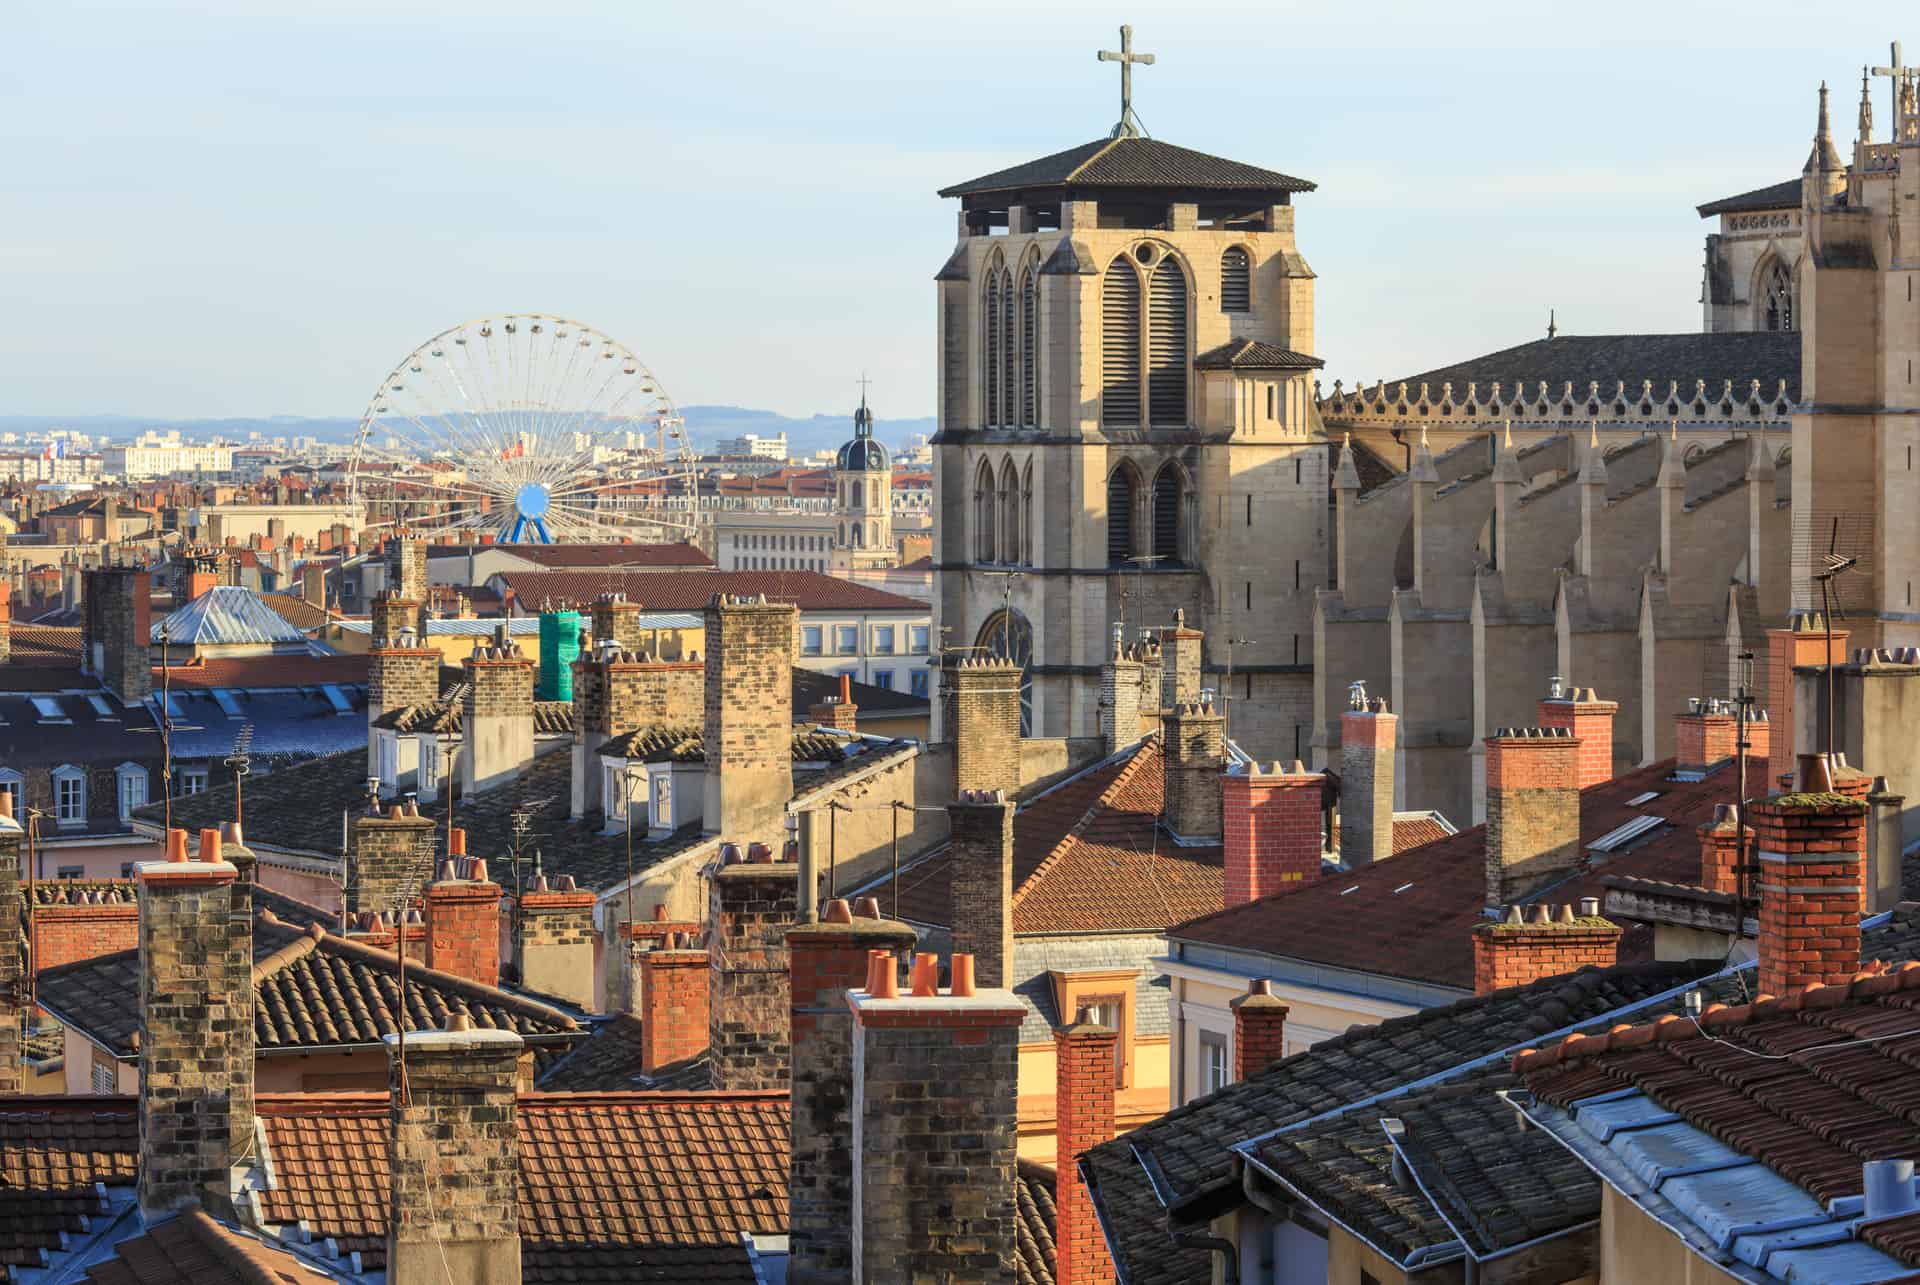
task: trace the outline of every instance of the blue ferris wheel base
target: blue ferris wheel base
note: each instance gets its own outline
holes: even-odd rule
[[[538,518],[530,518],[524,514],[518,514],[502,543],[518,543],[531,541],[546,544],[552,543],[551,537],[542,520]]]

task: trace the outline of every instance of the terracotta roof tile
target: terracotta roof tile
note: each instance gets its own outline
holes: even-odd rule
[[[1021,1159],[1016,1166],[1016,1196],[1018,1216],[1016,1231],[1016,1285],[1054,1285],[1057,1261],[1054,1233],[1056,1225],[1056,1175],[1054,1169]]]
[[[0,1104],[0,1267],[39,1267],[42,1253],[59,1251],[65,1235],[81,1235],[90,1219],[107,1212],[95,1185],[126,1186],[135,1181],[138,1159],[138,1129],[133,1099],[50,1097],[42,1099],[12,1098]]]
[[[765,594],[770,602],[792,602],[802,611],[841,610],[928,611],[925,602],[815,572],[720,571],[634,572],[615,569],[603,572],[500,572],[499,581],[510,587],[525,609],[536,610],[543,604],[586,604],[606,592],[619,591],[648,610],[698,612],[717,594]]]
[[[368,658],[363,655],[262,655],[204,658],[168,667],[171,686],[180,689],[302,687],[329,684],[365,684],[368,676]],[[160,666],[154,665],[155,689],[159,688]]]
[[[269,1281],[281,1285],[321,1285],[335,1278],[308,1268],[286,1252],[232,1229],[195,1208],[151,1227],[145,1234],[117,1243],[113,1260],[93,1266],[84,1278],[93,1285],[258,1285]]]

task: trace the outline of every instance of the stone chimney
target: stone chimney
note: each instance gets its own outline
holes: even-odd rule
[[[466,1015],[453,1015],[444,1031],[409,1031],[402,1047],[398,1035],[385,1035],[390,1067],[390,1221],[386,1247],[388,1280],[396,1282],[459,1281],[466,1285],[517,1285],[522,1280],[518,1188],[517,1079],[523,1039],[509,1030],[475,1029]]]
[[[1235,1082],[1246,1081],[1285,1056],[1285,1022],[1291,1008],[1273,994],[1268,978],[1250,979],[1247,992],[1229,1003],[1234,1018]]]
[[[1015,809],[1003,791],[963,791],[960,798],[948,805],[950,840],[951,939],[955,952],[969,954],[975,961],[976,978],[981,986],[1012,986],[1014,940],[1012,924],[1013,876],[1013,818]]]
[[[1586,898],[1579,906],[1538,904],[1525,908],[1510,905],[1502,922],[1484,922],[1473,929],[1476,994],[1485,995],[1497,990],[1527,985],[1539,979],[1571,973],[1585,966],[1610,967],[1616,963],[1621,929],[1600,916],[1598,899]]]
[[[1018,1046],[1025,1007],[1010,991],[974,987],[970,959],[957,953],[952,960],[953,987],[943,992],[935,984],[938,964],[922,969],[911,994],[898,992],[890,960],[879,960],[867,988],[847,994],[853,1018],[853,1283],[863,1285],[909,1280],[1002,1281],[1017,1256],[1016,1158]]]
[[[1615,774],[1613,759],[1613,729],[1619,703],[1600,699],[1593,688],[1560,688],[1560,680],[1554,679],[1555,692],[1537,702],[1539,727],[1564,729],[1580,741],[1576,779],[1578,788],[1583,789],[1612,779]]]
[[[624,653],[639,653],[644,649],[640,624],[641,604],[626,599],[624,595],[608,593],[596,598],[590,607],[590,628],[595,651],[600,651],[611,642],[614,650]]]
[[[1904,898],[1903,869],[1904,851],[1903,824],[1904,796],[1891,792],[1886,777],[1876,777],[1871,781],[1872,788],[1866,799],[1871,811],[1868,826],[1868,871],[1865,913],[1873,914],[1892,909]]]
[[[850,676],[842,673],[838,679],[838,692],[810,706],[808,719],[819,725],[856,733],[858,708],[852,701]]]
[[[1720,893],[1735,894],[1739,891],[1738,867],[1742,829],[1739,818],[1739,810],[1734,804],[1717,804],[1713,821],[1697,828],[1700,845],[1700,886]],[[1754,851],[1752,828],[1746,827],[1748,857],[1750,862]]]
[[[24,831],[12,812],[12,792],[0,790],[0,1094],[18,1094],[25,1091],[23,1037],[25,960],[22,949],[23,901],[20,882],[20,855]]]
[[[963,659],[942,669],[942,689],[951,707],[949,729],[952,741],[956,792],[1002,790],[1012,793],[1020,787],[1021,668],[993,655],[979,659]]]
[[[778,859],[769,845],[753,844],[744,852],[736,845],[726,843],[709,875],[709,1040],[715,1088],[723,1090],[776,1089],[789,1084],[790,1050],[787,933],[796,921],[799,894],[797,861]]]
[[[488,986],[499,986],[502,888],[491,880],[484,860],[466,856],[464,831],[456,828],[450,833],[450,855],[440,863],[435,881],[424,890],[423,909],[426,927],[426,966]]]
[[[1323,773],[1310,773],[1298,759],[1289,768],[1275,762],[1263,770],[1256,765],[1223,776],[1223,834],[1225,873],[1225,904],[1229,907],[1271,895],[1304,887],[1320,876],[1323,850],[1322,824],[1326,779]]]
[[[1122,624],[1115,622],[1109,658],[1103,663],[1101,674],[1100,727],[1105,753],[1111,755],[1140,741],[1142,663],[1125,644]]]
[[[705,830],[739,840],[771,844],[784,842],[784,816],[792,795],[792,667],[797,612],[793,605],[717,594],[705,610],[704,739],[706,766],[703,823]]]
[[[1182,703],[1162,713],[1163,823],[1178,839],[1199,842],[1218,842],[1222,836],[1222,795],[1225,764],[1225,720],[1210,703]]]
[[[491,646],[476,647],[465,663],[466,684],[460,757],[462,794],[469,797],[518,780],[533,761],[533,692],[536,665],[513,644],[502,625]]]
[[[599,754],[609,741],[643,727],[655,725],[700,728],[705,717],[704,699],[705,669],[697,657],[683,661],[661,661],[646,653],[617,650],[611,646],[583,654],[574,664],[574,708],[575,738],[572,774],[573,816],[620,810],[623,799],[604,800]]]
[[[853,1019],[845,996],[865,985],[870,955],[877,950],[895,961],[913,949],[917,937],[912,928],[900,922],[853,915],[846,900],[828,901],[818,922],[798,924],[788,933],[792,1048],[791,1103],[792,1138],[788,1192],[790,1239],[788,1279],[794,1285],[847,1280],[852,1267],[853,1183],[852,1129]]]
[[[148,572],[121,568],[111,568],[86,572],[85,600],[87,607],[94,672],[105,687],[127,707],[141,703],[152,693],[150,648],[151,632],[150,577]]]
[[[1389,712],[1384,697],[1366,698],[1362,686],[1354,684],[1353,707],[1343,713],[1341,721],[1340,857],[1350,868],[1388,859],[1393,855],[1393,811],[1395,787],[1397,716]]]
[[[1829,792],[1812,792],[1771,797],[1751,804],[1749,814],[1754,830],[1760,903],[1758,991],[1781,997],[1812,982],[1834,984],[1846,982],[1861,966],[1860,916],[1863,893],[1866,804]],[[1811,756],[1822,769],[1824,756]]]
[[[1498,908],[1517,902],[1575,869],[1580,859],[1578,754],[1581,742],[1563,728],[1502,728],[1486,739],[1487,817],[1485,830],[1486,904]]]
[[[437,699],[441,656],[437,650],[424,644],[409,626],[385,645],[375,646],[369,653],[367,698],[368,740],[368,776],[375,775],[378,770],[372,728],[386,712],[432,702]]]
[[[425,641],[420,626],[421,603],[404,598],[393,592],[387,592],[374,597],[369,605],[371,647],[375,650],[395,646],[403,631],[411,632],[416,640]]]
[[[412,624],[423,638],[427,633],[427,606],[432,596],[427,564],[427,542],[420,539],[402,536],[389,539],[387,549],[388,578],[387,593],[415,606],[415,612]]]
[[[564,874],[551,883],[543,874],[520,896],[516,916],[515,960],[520,984],[531,991],[552,996],[591,1012],[595,1001],[595,946],[597,938],[592,915],[597,900],[594,892],[578,889],[572,876]]]
[[[139,949],[141,1017],[139,1115],[141,1150],[137,1190],[142,1217],[150,1222],[196,1203],[217,1216],[232,1215],[231,1169],[253,1139],[254,1040],[251,923],[232,923],[238,869],[221,857],[217,831],[203,834],[199,860],[188,860],[185,831],[168,831],[167,859],[136,864],[140,912]]]
[[[1825,667],[1828,649],[1825,621],[1819,612],[1795,611],[1786,628],[1768,630],[1765,681],[1766,706],[1778,730],[1771,735],[1769,759],[1761,793],[1770,792],[1770,784],[1797,770],[1795,744],[1803,739],[1808,746],[1818,744],[1816,727],[1803,736],[1797,724],[1795,668],[1800,667]],[[1832,636],[1832,655],[1836,663],[1843,663],[1848,655],[1849,630],[1835,627]],[[1818,711],[1809,708],[1804,717],[1818,721]]]
[[[1096,1024],[1076,1024],[1055,1028],[1056,1086],[1056,1285],[1112,1285],[1115,1275],[1111,1256],[1084,1184],[1077,1177],[1080,1156],[1115,1137],[1116,1055],[1118,1032]]]
[[[649,1077],[706,1051],[711,1032],[709,953],[691,938],[675,933],[664,938],[658,946],[637,952],[641,971],[640,990],[644,997],[641,1018],[641,1073]]]
[[[11,660],[11,617],[12,587],[9,581],[0,580],[0,665]]]
[[[1202,698],[1202,669],[1204,632],[1186,627],[1183,609],[1176,610],[1174,626],[1161,632],[1162,680],[1161,710],[1170,710],[1180,705],[1198,703]]]
[[[416,890],[429,879],[433,868],[434,821],[418,814],[417,805],[396,803],[386,812],[374,812],[354,820],[344,907],[351,917],[366,913],[395,913],[403,891],[410,887]]]
[[[1689,709],[1675,717],[1676,749],[1676,767],[1682,771],[1705,772],[1728,762],[1734,757],[1737,727],[1733,708],[1729,702],[1710,698],[1689,698]]]

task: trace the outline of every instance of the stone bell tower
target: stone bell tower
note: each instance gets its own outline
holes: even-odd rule
[[[937,276],[940,358],[939,432],[936,436],[936,623],[946,646],[1008,653],[1024,667],[1023,725],[1031,736],[1097,736],[1101,667],[1116,623],[1130,638],[1183,612],[1208,635],[1203,685],[1218,690],[1233,736],[1258,754],[1303,755],[1311,732],[1312,595],[1327,582],[1328,450],[1314,405],[1313,273],[1296,248],[1293,197],[1315,189],[1310,181],[1145,137],[1130,107],[1131,68],[1153,60],[1135,51],[1124,27],[1120,50],[1101,53],[1124,73],[1120,121],[1106,137],[943,189],[960,203],[957,246]]]

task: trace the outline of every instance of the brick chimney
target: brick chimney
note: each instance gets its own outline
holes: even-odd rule
[[[948,729],[953,748],[956,792],[991,790],[1017,791],[1020,785],[1021,669],[998,657],[990,656],[978,659],[963,659],[942,669],[942,689],[952,713]]]
[[[595,650],[599,651],[612,642],[616,651],[624,653],[639,653],[644,649],[640,624],[641,604],[626,599],[624,594],[610,594],[599,595],[590,606],[590,628]]]
[[[1235,1081],[1245,1081],[1285,1056],[1285,1022],[1290,1010],[1289,1006],[1272,994],[1270,980],[1263,978],[1250,980],[1247,992],[1229,1003],[1234,1019]]]
[[[650,654],[605,648],[583,654],[574,664],[574,738],[572,775],[573,817],[612,808],[616,813],[624,801],[604,799],[599,754],[608,741],[648,725],[700,728],[704,719],[705,666],[697,658],[681,661],[660,661]]]
[[[1675,717],[1676,749],[1677,770],[1699,772],[1709,771],[1733,759],[1737,737],[1737,723],[1731,703],[1711,698],[1689,698],[1689,709]]]
[[[1801,737],[1795,721],[1802,715],[1796,710],[1795,667],[1824,667],[1827,662],[1828,644],[1824,618],[1817,612],[1795,611],[1786,628],[1768,630],[1765,681],[1765,704],[1779,730],[1772,735],[1765,782],[1771,783],[1797,770],[1795,744]],[[1836,663],[1844,663],[1848,655],[1849,630],[1835,627],[1832,636],[1832,655]],[[1808,745],[1818,744],[1817,729],[1803,738]],[[1804,716],[1817,721],[1818,711],[1809,709]],[[1758,792],[1769,792],[1768,786]]]
[[[796,925],[788,934],[792,1046],[791,1101],[792,1138],[788,1192],[790,1239],[788,1280],[796,1285],[846,1280],[852,1268],[853,1178],[852,1134],[853,1018],[845,996],[865,985],[871,952],[879,951],[896,960],[913,949],[917,937],[905,923],[853,915],[845,900],[828,901],[818,922]]]
[[[1161,631],[1162,685],[1160,708],[1165,711],[1182,704],[1192,704],[1201,701],[1204,632],[1186,627],[1183,609],[1176,610],[1174,627]]]
[[[641,973],[640,988],[644,997],[641,1017],[641,1073],[648,1076],[707,1051],[710,1034],[710,988],[708,951],[691,939],[674,932],[652,948],[637,952]]]
[[[368,776],[378,773],[377,754],[371,730],[383,715],[390,711],[433,702],[437,699],[441,656],[437,650],[425,645],[409,626],[386,645],[374,647],[369,654],[367,698],[368,740]]]
[[[109,568],[86,572],[85,597],[93,670],[106,688],[128,707],[144,701],[152,692],[150,576],[147,572],[122,568]]]
[[[425,640],[420,628],[421,604],[390,591],[375,596],[369,605],[371,647],[377,649],[394,646],[404,630],[410,631],[417,640]]]
[[[133,885],[129,880],[103,889],[93,889],[61,901],[36,900],[29,957],[35,972],[43,972],[66,964],[137,948],[139,911]],[[10,797],[0,791],[0,809],[10,805]],[[57,880],[49,891],[63,893]],[[0,945],[0,965],[4,962],[5,948]],[[50,886],[42,881],[38,889],[48,891]]]
[[[1697,828],[1700,845],[1700,886],[1720,893],[1735,894],[1740,890],[1737,869],[1742,828],[1739,819],[1739,810],[1734,804],[1717,804],[1713,821]],[[1749,861],[1754,853],[1752,828],[1745,829]]]
[[[1018,1046],[1025,1008],[1010,991],[974,987],[968,957],[954,955],[952,990],[938,991],[930,975],[910,993],[897,993],[891,973],[846,996],[853,1018],[853,1282],[857,1285],[913,1280],[1000,1281],[1017,1257],[1016,1159]]]
[[[485,861],[465,855],[464,832],[456,828],[451,835],[450,854],[440,865],[435,881],[424,890],[423,909],[426,927],[426,966],[488,986],[499,986],[501,921],[503,890],[489,878]]]
[[[644,1018],[643,996],[644,988],[640,972],[642,957],[647,951],[661,947],[669,936],[678,933],[684,942],[696,942],[702,930],[701,923],[671,920],[666,904],[655,905],[652,920],[631,923],[622,921],[617,924],[618,946],[606,953],[619,961],[608,969],[606,1010],[626,1013],[637,1018]],[[618,914],[624,916],[627,912],[624,906],[617,906]]]
[[[515,962],[521,986],[535,992],[552,996],[589,1011],[594,1008],[597,934],[592,920],[596,894],[577,888],[572,876],[564,874],[550,884],[543,874],[520,896],[516,918]]]
[[[1566,974],[1587,966],[1610,967],[1616,963],[1621,929],[1600,916],[1598,899],[1586,898],[1577,910],[1571,904],[1558,905],[1509,906],[1502,922],[1484,922],[1473,929],[1476,994],[1483,995],[1505,988],[1527,985],[1539,979]]]
[[[1564,728],[1501,728],[1486,739],[1487,820],[1485,830],[1486,897],[1488,906],[1499,907],[1514,903],[1572,871],[1580,860],[1578,758],[1581,742]]]
[[[24,831],[12,812],[12,792],[0,791],[0,1094],[17,1094],[25,1091],[23,1055],[23,1003],[25,996],[22,942],[23,901],[20,880],[20,854]]]
[[[355,818],[343,906],[351,916],[367,913],[394,913],[403,890],[424,883],[432,871],[435,822],[418,814],[417,805],[395,803],[390,809]]]
[[[1580,741],[1576,780],[1578,788],[1583,789],[1612,779],[1615,774],[1613,759],[1613,731],[1619,703],[1600,699],[1592,687],[1563,688],[1537,702],[1539,727],[1564,729]],[[1555,688],[1559,688],[1559,679],[1554,679]]]
[[[468,797],[510,783],[521,777],[533,761],[533,692],[536,665],[509,639],[504,626],[500,627],[491,646],[477,646],[464,664],[467,689],[464,701],[460,760],[462,793]]]
[[[842,673],[838,679],[838,692],[810,706],[808,719],[819,725],[851,732],[857,731],[857,720],[858,708],[852,701],[850,676]]]
[[[1115,1275],[1111,1256],[1077,1168],[1081,1155],[1115,1137],[1116,1053],[1118,1033],[1109,1027],[1082,1023],[1054,1029],[1056,1068],[1056,1285],[1112,1285]]]
[[[1754,831],[1761,905],[1758,951],[1758,990],[1779,997],[1813,982],[1832,984],[1844,982],[1860,968],[1860,914],[1863,894],[1866,804],[1829,792],[1779,795],[1750,804],[1749,815]],[[1807,756],[1824,768],[1823,756]]]
[[[191,602],[209,592],[220,584],[218,572],[209,564],[196,562],[188,572],[185,587],[185,601]]]
[[[167,860],[137,863],[141,994],[138,1203],[147,1222],[196,1203],[219,1217],[232,1215],[231,1168],[253,1138],[254,1045],[251,922],[232,923],[239,870],[221,857],[217,832],[204,833],[198,860],[188,860],[185,831],[168,831]]]
[[[1256,765],[1223,776],[1225,903],[1229,907],[1284,891],[1298,890],[1319,877],[1322,864],[1322,818],[1326,779],[1323,773],[1310,773],[1298,759],[1288,768],[1275,761],[1264,770]]]
[[[1225,764],[1225,720],[1211,704],[1183,703],[1162,712],[1163,823],[1177,838],[1200,842],[1219,841],[1222,835],[1222,795]]]
[[[1367,698],[1356,682],[1353,707],[1341,714],[1340,857],[1350,867],[1386,860],[1393,855],[1393,815],[1397,729],[1397,716],[1389,712],[1384,697]]]
[[[1100,727],[1105,753],[1111,755],[1140,741],[1142,664],[1137,655],[1126,646],[1121,623],[1115,622],[1110,653],[1101,670]]]
[[[727,843],[709,874],[708,954],[710,967],[709,1038],[715,1089],[727,1090],[784,1088],[789,1082],[790,1050],[787,933],[796,921],[799,895],[797,861],[780,859],[768,845],[755,844],[744,850]]]
[[[948,805],[950,844],[951,939],[954,951],[972,956],[979,985],[996,987],[1011,986],[1014,946],[1012,922],[1013,876],[1013,805],[1002,791],[963,791],[960,798]]]
[[[789,604],[717,594],[705,609],[704,738],[706,766],[703,828],[739,841],[783,843],[785,810],[792,797],[792,667],[797,610]]]
[[[403,536],[389,539],[386,552],[388,568],[387,593],[415,606],[413,625],[423,638],[427,631],[427,606],[432,596],[427,564],[427,541]]]
[[[386,1245],[388,1279],[395,1282],[458,1281],[466,1285],[517,1285],[522,1280],[518,1188],[517,1078],[523,1039],[509,1030],[475,1029],[465,1014],[449,1017],[445,1031],[409,1031],[402,1050],[398,1035],[385,1035],[390,1064],[390,1222]]]

